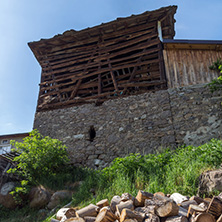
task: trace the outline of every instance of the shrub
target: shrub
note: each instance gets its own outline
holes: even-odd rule
[[[209,67],[212,70],[217,70],[220,74],[220,76],[216,79],[212,80],[208,85],[211,91],[213,92],[219,90],[221,90],[222,88],[222,60],[220,59],[217,60],[217,61],[213,63],[213,65]]]
[[[14,151],[21,153],[19,156],[15,157],[14,161],[17,162],[17,167],[8,171],[10,173],[15,173],[19,175],[26,180],[32,183],[37,184],[41,178],[46,178],[50,175],[55,175],[59,168],[64,166],[69,161],[67,153],[66,148],[62,143],[62,142],[56,139],[53,139],[47,136],[43,137],[37,130],[33,130],[28,137],[24,138],[22,142],[18,142],[12,141],[11,145],[15,146]]]

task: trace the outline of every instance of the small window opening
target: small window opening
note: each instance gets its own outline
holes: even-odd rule
[[[90,126],[89,133],[89,139],[92,143],[93,141],[96,136],[96,132],[94,126]]]

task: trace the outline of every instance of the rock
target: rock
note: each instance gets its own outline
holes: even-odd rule
[[[42,187],[36,187],[32,188],[29,194],[29,198],[30,202],[29,204],[30,208],[44,208],[48,203],[50,199],[50,194],[45,188],[41,186]]]
[[[198,191],[199,195],[208,194],[206,193],[212,192],[216,190],[218,191],[222,191],[222,169],[218,169],[216,170],[208,171],[201,174],[199,178],[199,186]]]
[[[60,190],[62,191],[58,191],[53,194],[50,200],[50,201],[47,206],[49,209],[53,209],[54,208],[65,200],[71,200],[72,196],[72,192],[67,190]]]
[[[1,189],[0,194],[0,204],[1,204],[5,207],[9,209],[13,209],[17,206],[16,202],[13,197],[10,193],[14,188],[15,187],[15,183],[11,182],[7,182],[9,183],[4,184]]]
[[[15,188],[15,183],[13,182],[9,182],[7,183],[6,183],[2,186],[0,194],[1,193],[2,195],[6,195],[10,192]]]

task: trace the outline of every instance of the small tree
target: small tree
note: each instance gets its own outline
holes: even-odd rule
[[[44,177],[46,178],[56,173],[60,167],[62,167],[69,162],[67,153],[66,146],[62,144],[62,142],[56,139],[53,139],[47,136],[43,137],[37,130],[33,130],[28,137],[24,138],[22,142],[18,142],[12,141],[11,144],[15,147],[14,151],[21,153],[19,156],[15,157],[14,161],[17,162],[17,167],[12,169],[8,170],[9,173],[15,173],[21,176],[30,183],[34,184],[38,184],[39,179]]]

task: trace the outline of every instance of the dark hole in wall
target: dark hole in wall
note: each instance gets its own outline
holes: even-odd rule
[[[93,141],[96,136],[96,132],[94,126],[92,126],[94,125],[90,126],[90,128],[88,132],[89,132],[89,139],[92,143]]]

